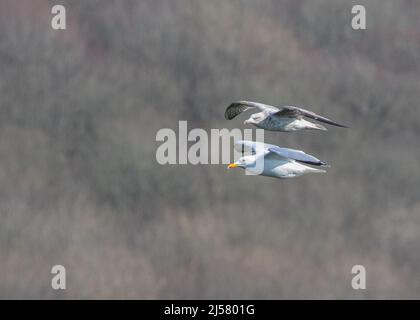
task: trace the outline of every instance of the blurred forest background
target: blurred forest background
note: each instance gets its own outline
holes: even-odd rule
[[[412,0],[281,0],[141,0],[107,1],[0,0],[0,298],[144,298],[227,298],[323,298],[420,298],[420,146],[420,1]],[[178,128],[178,120],[187,120],[189,128],[243,128],[244,116],[229,122],[222,117],[227,104],[240,98],[278,105],[296,104],[348,125],[351,129],[330,128],[330,132],[266,133],[266,142],[302,149],[333,165],[325,175],[309,175],[288,181],[245,175],[240,171],[227,171],[225,165],[161,166],[156,163],[156,132],[162,128]],[[351,27],[351,7],[357,3],[367,6],[367,31],[354,31]],[[51,6],[63,3],[67,10],[67,31],[54,31],[51,27]],[[51,290],[51,266],[62,263],[67,269],[67,291]],[[358,263],[367,268],[367,290],[354,291],[351,286],[351,268]]]

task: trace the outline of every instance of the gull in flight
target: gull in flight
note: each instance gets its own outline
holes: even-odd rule
[[[306,164],[322,167],[326,167],[326,164],[315,157],[298,150],[286,148],[282,148],[274,145],[245,140],[235,142],[234,148],[241,153],[247,153],[250,155],[246,155],[240,158],[235,162],[228,165],[229,169],[238,167],[246,170],[253,175],[259,175],[280,178],[291,178],[300,176],[307,173],[324,173],[327,171],[307,166]]]
[[[347,128],[347,126],[337,123],[327,118],[321,116],[313,112],[300,108],[292,106],[276,107],[256,102],[244,101],[237,101],[239,102],[234,102],[225,110],[225,117],[227,120],[231,120],[241,113],[247,110],[256,108],[260,111],[251,115],[249,119],[244,122],[244,124],[252,124],[263,129],[273,131],[292,132],[305,129],[320,130],[328,130],[323,125],[310,122],[304,118],[308,118],[339,127]]]

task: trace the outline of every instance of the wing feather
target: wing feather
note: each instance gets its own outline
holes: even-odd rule
[[[311,155],[305,153],[305,152],[298,150],[286,148],[282,148],[275,146],[277,147],[270,147],[269,146],[268,151],[276,154],[281,156],[282,157],[291,159],[296,161],[318,166],[326,166],[326,163],[322,161]]]
[[[227,120],[231,120],[241,113],[249,109],[256,108],[260,110],[260,111],[264,111],[268,109],[271,110],[276,111],[280,110],[278,108],[260,103],[248,101],[236,101],[238,102],[234,102],[228,106],[225,112],[225,117]]]
[[[252,141],[243,140],[235,141],[234,147],[237,151],[243,153],[249,153],[253,155],[260,154],[261,152],[265,156],[270,156],[270,155],[283,158],[288,159],[294,160],[303,163],[319,166],[327,166],[327,164],[313,156],[306,153],[300,150],[279,147],[275,145]]]
[[[347,126],[340,124],[329,119],[325,117],[319,115],[311,111],[305,109],[292,106],[285,106],[287,107],[283,107],[280,111],[276,113],[276,115],[284,117],[296,117],[296,118],[304,116],[318,121],[321,122],[340,127],[347,128],[349,128]]]

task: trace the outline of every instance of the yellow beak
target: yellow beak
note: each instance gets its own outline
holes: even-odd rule
[[[232,163],[228,165],[228,169],[235,168],[239,166],[235,163]]]

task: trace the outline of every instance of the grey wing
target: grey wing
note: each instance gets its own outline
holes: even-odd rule
[[[283,108],[280,111],[276,113],[276,115],[284,117],[294,117],[298,118],[304,116],[318,121],[321,122],[340,127],[347,128],[349,128],[347,126],[337,123],[329,119],[319,115],[315,113],[305,109],[292,106],[281,107]]]
[[[261,142],[250,141],[246,140],[237,140],[239,141],[235,141],[234,146],[235,150],[243,154],[248,153],[254,155],[258,153],[263,152],[273,145],[269,145]]]
[[[234,118],[241,113],[249,109],[256,108],[260,110],[261,111],[269,110],[278,111],[279,109],[275,107],[256,102],[246,101],[236,101],[238,102],[234,102],[228,106],[225,112],[225,117],[228,121]]]
[[[302,151],[293,149],[276,147],[270,147],[269,149],[268,147],[268,152],[273,153],[282,157],[294,160],[300,162],[313,165],[320,166],[326,166],[326,163],[322,161],[311,155],[309,155]]]

